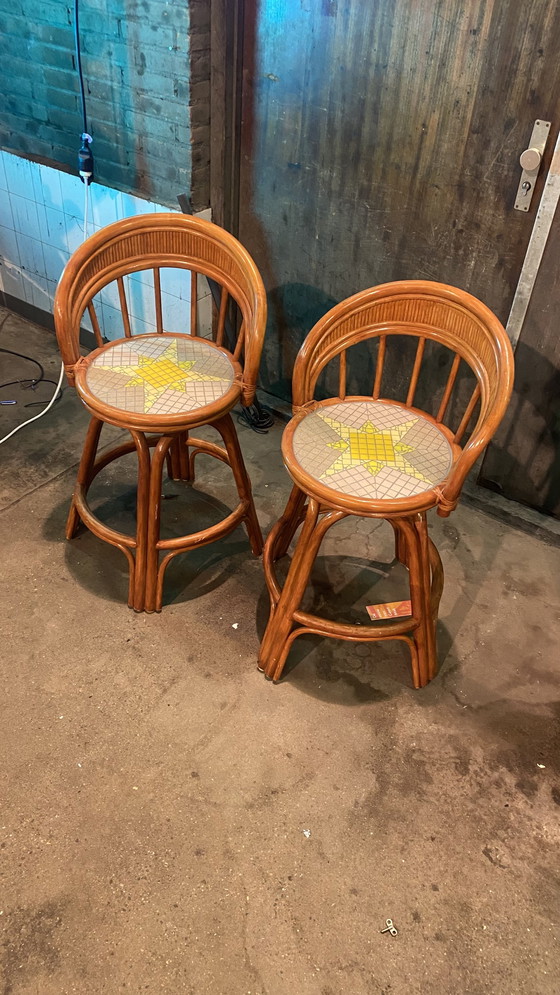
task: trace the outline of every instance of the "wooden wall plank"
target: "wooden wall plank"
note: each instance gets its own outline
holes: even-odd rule
[[[245,0],[239,234],[262,270],[269,293],[270,317],[262,376],[264,387],[289,398],[291,371],[297,350],[311,325],[333,303],[364,287],[390,280],[415,277],[451,283],[475,293],[506,321],[539,198],[541,180],[529,215],[512,210],[520,169],[517,158],[526,145],[536,117],[555,121],[560,75],[554,40],[560,35],[560,7],[551,0],[530,0],[520,6],[503,0],[424,0],[416,5],[404,0],[366,4],[361,0],[333,0],[327,4],[296,0]]]

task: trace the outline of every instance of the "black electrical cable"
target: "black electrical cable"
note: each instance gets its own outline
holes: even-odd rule
[[[35,379],[33,378],[24,378],[0,384],[0,389],[19,384],[23,384],[25,383],[29,385],[27,388],[21,388],[24,389],[34,389],[39,383],[44,382],[53,382],[51,381],[45,381],[43,377]]]
[[[83,183],[88,186],[92,183],[94,172],[94,162],[91,147],[92,139],[87,130],[87,116],[84,81],[82,67],[79,33],[79,0],[74,0],[74,18],[75,52],[76,69],[78,74],[82,109],[82,125],[81,144],[78,154],[78,172]],[[88,228],[86,223],[83,228]]]
[[[40,369],[40,376],[37,378],[24,378],[24,380],[34,380],[38,383],[44,379],[44,369],[40,362],[33,358],[24,354],[2,347],[0,347],[0,352],[15,356],[33,363]],[[24,382],[22,381],[13,381],[16,382]]]
[[[24,377],[23,380],[7,380],[6,383],[0,383],[0,391],[4,387],[13,387],[17,383],[28,383],[30,387],[34,390],[38,383],[43,383],[43,379],[44,378],[40,377],[36,380],[32,379],[34,378]],[[28,387],[24,387],[23,390],[28,390]]]
[[[34,406],[44,406],[45,402],[44,400],[41,401],[29,402],[22,406],[28,408]],[[49,379],[45,378],[41,380],[41,383],[49,383],[58,386],[56,381]],[[55,402],[55,403],[60,400],[66,388],[60,388],[60,390]]]
[[[271,410],[267,407],[261,404],[257,398],[255,398],[254,404],[249,407],[243,406],[237,418],[238,424],[245,425],[254,431],[259,434],[267,434],[269,428],[274,425],[274,419]]]
[[[79,35],[79,0],[74,0],[74,30],[75,40],[76,62],[76,68],[78,73],[81,99],[83,126],[83,135],[88,133],[84,82],[83,77],[80,46]]]
[[[7,382],[0,383],[0,389],[15,385],[22,385],[27,384],[21,389],[26,390],[30,389],[35,390],[40,383],[49,383],[57,386],[56,381],[46,378],[44,374],[44,369],[41,363],[34,358],[0,346],[0,352],[15,356],[22,359],[31,362],[37,366],[40,372],[39,376],[34,378],[22,378]],[[44,405],[45,401],[27,402],[23,407],[27,407]],[[61,398],[64,391],[62,388],[56,399],[57,401]]]

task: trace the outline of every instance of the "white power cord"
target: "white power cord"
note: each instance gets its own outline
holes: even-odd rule
[[[54,394],[47,406],[39,413],[16,427],[0,440],[0,445],[5,442],[21,429],[40,418],[47,413],[55,402],[63,380],[64,374],[64,366],[62,363],[58,382]]]
[[[0,445],[10,439],[13,435],[26,426],[44,416],[51,408],[54,404],[60,390],[64,375],[64,364],[61,364],[59,378],[53,396],[45,408],[41,412],[12,429],[7,435],[0,439]],[[85,193],[84,208],[84,235],[87,239],[88,211],[89,184],[84,180]]]
[[[84,239],[88,239],[88,222],[89,200],[89,181],[88,174],[83,174],[84,178],[85,191],[84,212]]]

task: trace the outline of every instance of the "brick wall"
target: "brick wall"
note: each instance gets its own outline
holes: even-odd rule
[[[209,0],[146,0],[81,0],[80,17],[82,58],[86,89],[89,130],[92,136],[97,182],[174,207],[178,192],[192,195],[197,209],[208,204],[209,59]],[[82,124],[74,50],[72,3],[49,0],[0,0],[0,148],[75,171]]]

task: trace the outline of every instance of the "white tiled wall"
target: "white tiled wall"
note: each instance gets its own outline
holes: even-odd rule
[[[84,186],[79,178],[49,167],[37,164],[0,150],[0,290],[46,311],[51,311],[57,282],[70,255],[84,240]],[[90,186],[88,234],[123,217],[171,209],[94,183]],[[190,323],[190,276],[186,270],[166,270],[161,271],[163,321],[165,330],[188,332]],[[133,333],[156,331],[152,271],[144,271],[127,278],[127,294]],[[102,332],[107,339],[122,338],[123,326],[115,284],[104,289],[95,304]],[[211,334],[211,300],[206,280],[199,276],[198,285],[199,334]],[[87,314],[83,322],[84,327],[90,327]],[[209,211],[200,214],[209,218]]]

